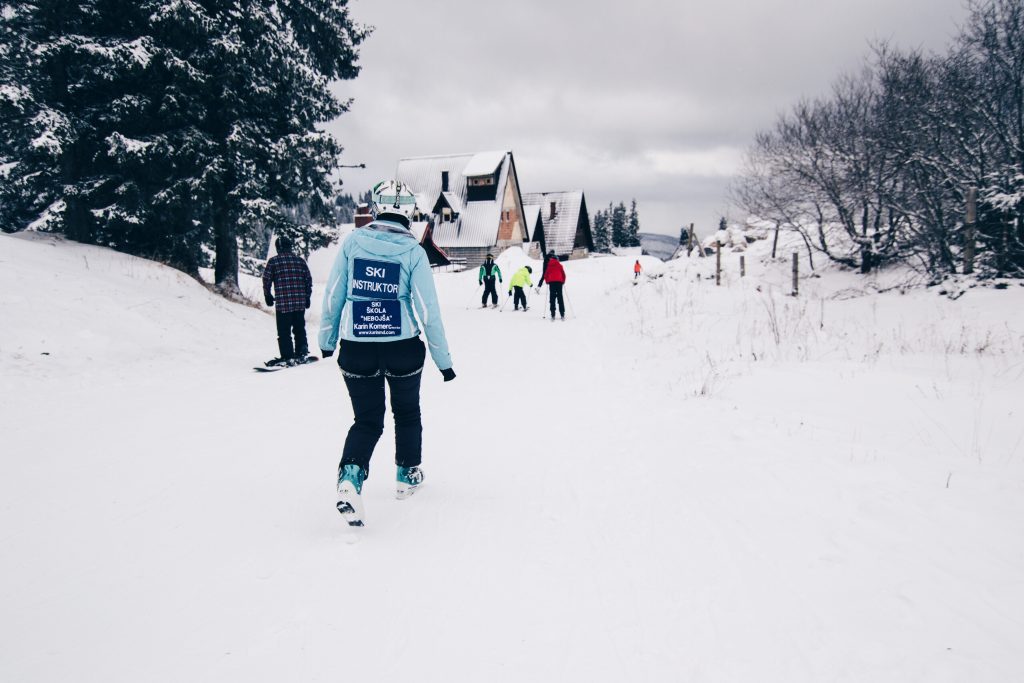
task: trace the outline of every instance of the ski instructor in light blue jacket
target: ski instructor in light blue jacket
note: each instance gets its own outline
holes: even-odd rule
[[[338,362],[353,406],[354,422],[346,438],[338,475],[338,510],[351,526],[362,526],[365,517],[360,492],[368,475],[371,455],[383,431],[385,411],[385,382],[390,392],[395,426],[396,496],[401,499],[413,494],[423,480],[421,465],[422,426],[420,408],[420,385],[426,350],[420,338],[421,326],[425,329],[430,355],[446,381],[455,379],[428,257],[408,227],[415,208],[415,197],[407,187],[394,180],[377,183],[371,194],[376,220],[348,235],[329,276],[323,306],[319,343],[323,357],[330,357],[340,342]]]

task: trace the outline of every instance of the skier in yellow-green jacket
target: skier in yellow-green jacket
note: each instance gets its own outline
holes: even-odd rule
[[[532,270],[531,266],[525,266],[517,270],[510,281],[509,294],[513,296],[514,309],[519,310],[520,302],[522,305],[522,311],[528,310],[525,288],[534,286],[531,278]]]

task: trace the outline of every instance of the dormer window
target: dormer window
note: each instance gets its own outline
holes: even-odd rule
[[[442,210],[442,222],[451,222],[452,218],[452,210],[448,207],[444,207]]]
[[[495,184],[495,180],[493,176],[488,176],[484,177],[475,177],[469,179],[469,183],[470,187],[481,187],[493,185]]]

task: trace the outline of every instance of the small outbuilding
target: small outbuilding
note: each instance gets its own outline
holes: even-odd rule
[[[557,192],[523,193],[524,215],[529,218],[536,215],[536,225],[531,225],[533,236],[530,251],[532,255],[554,251],[560,260],[584,258],[593,250],[593,238],[583,190]]]

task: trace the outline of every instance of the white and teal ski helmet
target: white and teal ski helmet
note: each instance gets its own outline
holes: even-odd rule
[[[378,217],[384,214],[396,214],[412,220],[416,210],[416,198],[408,186],[398,180],[385,180],[376,184],[372,190],[371,195],[374,212]]]

